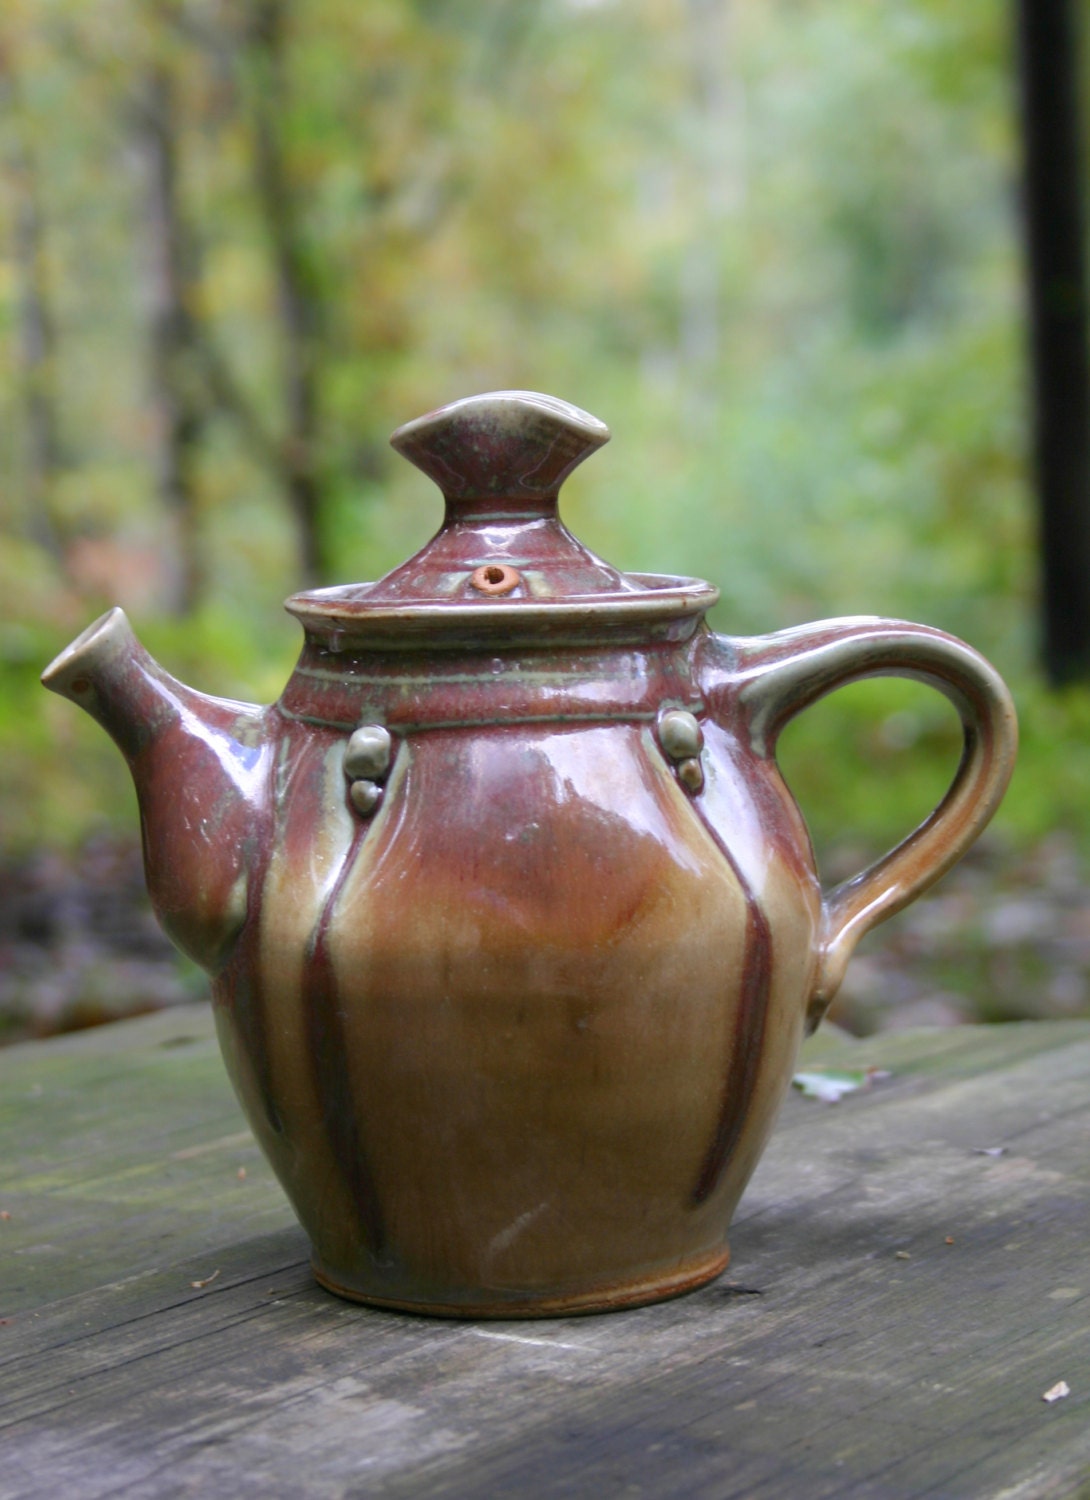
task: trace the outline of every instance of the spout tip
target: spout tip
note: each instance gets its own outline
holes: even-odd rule
[[[48,665],[40,678],[44,687],[78,703],[87,703],[93,691],[95,670],[104,659],[121,651],[129,652],[133,640],[131,628],[123,609],[115,606],[91,624]]]

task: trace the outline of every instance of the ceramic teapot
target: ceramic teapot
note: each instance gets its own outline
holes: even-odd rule
[[[667,1297],[707,1283],[726,1267],[728,1222],[767,1138],[805,1033],[824,1013],[861,935],[917,896],[969,847],[996,808],[1011,772],[1017,735],[1011,698],[994,670],[969,647],[933,628],[867,617],[835,620],[745,640],[714,634],[703,619],[718,590],[696,579],[618,572],[579,543],[559,521],[557,492],[568,473],[610,437],[605,425],[569,404],[529,392],[501,392],[457,402],[398,429],[392,444],[442,488],[447,518],[432,542],[380,582],[302,592],[286,601],[306,639],[280,701],[264,708],[208,697],[178,683],[140,648],[120,608],[104,615],[53,661],[42,681],[93,714],[124,752],[138,789],[150,898],[171,939],[210,973],[223,1057],[248,1119],[311,1240],[317,1279],[349,1299],[436,1314],[509,1317],[611,1309]],[[898,849],[823,895],[805,824],[776,764],[776,737],[791,718],[832,688],[875,673],[917,677],[951,699],[964,725],[964,757],[943,803]]]

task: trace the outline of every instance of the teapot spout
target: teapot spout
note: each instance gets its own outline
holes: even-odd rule
[[[171,677],[139,643],[122,608],[114,608],[95,622],[57,656],[41,676],[44,686],[84,708],[111,736],[129,764],[140,807],[146,876],[153,907],[165,930],[179,948],[209,972],[217,972],[227,960],[248,910],[247,874],[267,815],[270,754],[265,709],[199,694]]]
[[[42,685],[82,707],[110,734],[130,763],[153,735],[154,707],[159,695],[155,690],[155,679],[166,676],[138,641],[123,610],[116,606],[90,625],[55,658],[41,675]]]

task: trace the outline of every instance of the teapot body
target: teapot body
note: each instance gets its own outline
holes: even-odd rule
[[[313,1243],[315,1271],[327,1287],[355,1299],[438,1314],[511,1317],[623,1307],[692,1289],[724,1269],[731,1213],[761,1153],[806,1028],[817,1024],[861,935],[915,898],[968,849],[999,804],[1014,762],[1017,729],[1010,697],[994,670],[967,645],[928,627],[860,616],[743,640],[713,635],[704,621],[718,590],[701,580],[619,572],[575,540],[558,517],[558,486],[609,434],[590,414],[535,393],[502,392],[455,403],[397,430],[394,446],[441,485],[447,516],[433,540],[382,581],[297,593],[286,603],[305,631],[303,654],[279,702],[267,709],[206,697],[178,683],[141,649],[119,609],[92,625],[46,669],[44,684],[84,707],[115,737],[137,784],[151,897],[168,933],[210,973],[223,1054],[247,1116]],[[830,892],[821,891],[805,826],[776,766],[777,735],[793,716],[841,684],[882,673],[914,677],[947,696],[962,719],[964,752],[944,801],[896,850]]]
[[[727,728],[710,721],[691,673],[692,640],[630,648],[537,650],[416,663],[404,654],[339,656],[311,647],[281,701],[274,826],[244,939],[213,987],[223,1051],[246,1112],[312,1241],[318,1278],[349,1297],[432,1312],[505,1316],[629,1305],[701,1284],[724,1269],[728,1220],[757,1160],[792,1071],[813,982],[821,903],[805,828],[776,770]],[[351,737],[371,722],[392,736],[378,804],[360,813],[351,797]],[[702,726],[700,794],[685,784],[658,731],[664,714],[680,712]]]

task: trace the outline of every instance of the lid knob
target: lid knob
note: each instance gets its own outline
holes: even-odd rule
[[[610,440],[609,428],[592,415],[564,401],[534,392],[500,391],[459,400],[399,427],[390,438],[393,447],[435,482],[450,505],[464,515],[491,508],[497,500],[528,515],[552,513],[560,485],[581,461]]]

